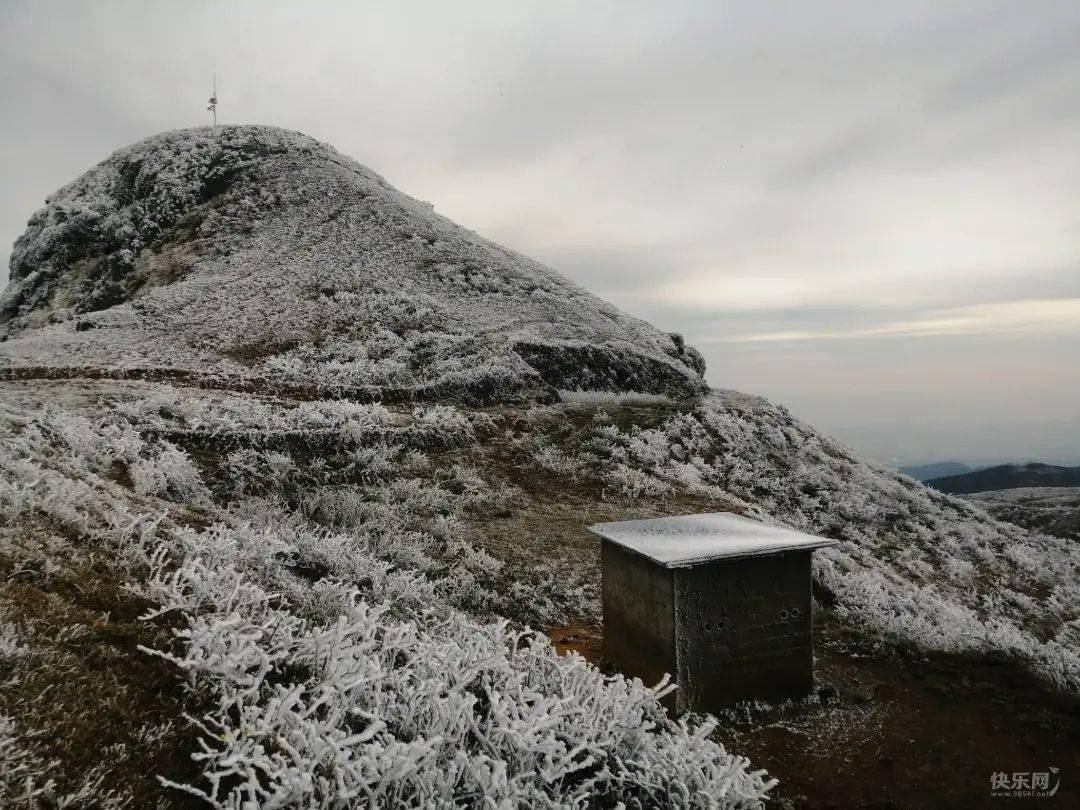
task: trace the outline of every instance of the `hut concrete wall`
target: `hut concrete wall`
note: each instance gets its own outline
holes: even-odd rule
[[[604,621],[603,648],[605,660],[623,673],[641,678],[645,684],[654,685],[667,673],[675,675],[675,650],[674,597],[672,571],[604,539],[601,544],[603,617]]]
[[[810,551],[795,551],[733,559],[719,559],[686,567],[670,568],[604,539],[601,546],[604,631],[603,646],[605,660],[620,671],[652,685],[670,672],[679,690],[664,701],[670,710],[714,713],[745,700],[762,700],[775,703],[804,697],[813,690],[812,617]]]
[[[805,697],[813,688],[813,669],[810,552],[788,552],[780,554],[731,560],[720,560],[692,567],[674,569],[674,613],[677,659],[678,707],[680,711],[714,712],[741,701],[755,699],[774,702]]]

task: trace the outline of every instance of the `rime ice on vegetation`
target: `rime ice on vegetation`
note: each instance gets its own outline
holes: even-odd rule
[[[612,425],[598,426],[584,449],[566,462],[580,471],[591,469],[629,496],[662,497],[677,489],[712,496],[751,517],[841,541],[814,554],[814,576],[841,617],[852,624],[922,648],[956,652],[1001,654],[1020,659],[1062,689],[1080,690],[1080,546],[1065,539],[1034,533],[993,519],[975,504],[928,488],[903,475],[857,458],[850,450],[793,418],[784,408],[734,392],[716,392],[688,413],[677,413],[657,428],[623,431]]]
[[[173,785],[218,807],[588,806],[598,795],[629,807],[760,807],[773,781],[709,738],[715,722],[670,720],[658,701],[668,688],[605,675],[576,655],[559,657],[544,636],[498,617],[527,602],[526,618],[549,619],[578,596],[539,572],[534,581],[504,578],[500,563],[463,542],[460,524],[467,512],[497,507],[507,497],[475,471],[458,466],[433,472],[417,461],[426,450],[469,447],[492,428],[490,416],[440,405],[397,410],[335,401],[289,404],[222,393],[199,398],[176,388],[114,383],[107,407],[88,417],[68,410],[6,408],[0,462],[3,554],[40,563],[102,554],[132,589],[158,606],[142,618],[173,617],[176,649],[145,649],[171,662],[183,675],[199,713],[190,718],[200,732],[199,781]],[[19,768],[19,784],[54,792],[47,764],[21,745],[14,725],[32,726],[33,716],[0,719],[0,755]],[[197,464],[180,446],[216,447],[226,460],[212,470]],[[22,656],[19,641],[0,624],[0,657]],[[316,448],[323,465],[297,463],[303,448]],[[187,525],[192,508],[199,510],[199,526]],[[109,774],[106,760],[91,789]]]

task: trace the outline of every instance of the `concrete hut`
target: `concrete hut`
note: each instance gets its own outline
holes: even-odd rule
[[[714,712],[745,700],[758,699],[773,702],[806,696],[813,689],[813,661],[810,564],[812,551],[837,541],[772,526],[730,512],[595,524],[588,529],[602,538],[604,657],[613,666],[648,683],[656,683],[669,672],[678,686],[673,707],[678,711]]]

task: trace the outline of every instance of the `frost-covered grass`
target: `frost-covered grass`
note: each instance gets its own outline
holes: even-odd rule
[[[144,442],[130,426],[53,409],[29,411],[0,423],[0,616],[11,616],[0,632],[0,745],[0,807],[120,808],[148,792],[130,784],[131,774],[145,778],[145,765],[176,740],[178,703],[133,648],[133,641],[155,642],[167,639],[157,628],[135,622],[138,601],[123,592],[123,584],[145,573],[145,551],[173,520],[193,514],[168,500],[198,484],[197,474],[176,447],[164,442]],[[129,475],[124,485],[116,480],[120,471],[148,464],[158,457],[164,462],[149,486],[138,487]]]
[[[766,795],[768,780],[710,740],[710,721],[688,726],[667,719],[651,686],[606,676],[575,656],[561,658],[524,624],[546,626],[596,608],[575,577],[556,576],[538,560],[530,571],[495,558],[468,542],[470,526],[524,509],[528,499],[506,475],[530,469],[571,490],[634,500],[686,497],[838,538],[842,545],[817,556],[818,591],[846,625],[921,649],[1015,656],[1064,689],[1076,688],[1076,552],[1067,544],[995,522],[977,508],[863,461],[764,401],[722,393],[690,407],[668,403],[550,406],[524,411],[469,411],[446,406],[390,407],[331,401],[299,402],[145,385],[112,395],[105,407],[87,401],[46,409],[17,405],[7,408],[0,456],[1,556],[47,582],[62,580],[72,560],[108,572],[147,607],[145,657],[167,661],[185,685],[190,719],[172,718],[198,738],[197,775],[173,781],[223,807],[351,804],[480,806],[482,796],[513,805],[754,806]],[[38,751],[29,714],[10,717],[10,749],[25,762],[48,762],[50,753]],[[20,639],[0,633],[0,655],[44,661],[44,636]],[[114,747],[102,754],[99,772],[110,786],[132,750]],[[53,792],[78,792],[81,782],[61,766]],[[63,627],[47,643],[62,644]]]
[[[676,403],[669,397],[665,395],[634,391],[618,392],[595,390],[558,390],[560,401],[573,408],[582,409],[596,409],[631,406],[671,406]]]
[[[188,788],[216,806],[480,806],[585,807],[597,802],[635,806],[755,806],[768,788],[762,776],[709,740],[710,722],[696,727],[670,722],[656,699],[664,692],[620,677],[605,677],[577,656],[558,657],[543,636],[509,628],[506,621],[478,622],[444,604],[431,584],[418,574],[395,571],[379,559],[355,550],[341,556],[340,539],[294,531],[274,533],[219,526],[205,532],[181,532],[168,555],[159,552],[147,590],[150,598],[185,617],[183,654],[169,657],[209,699],[214,708],[196,720],[204,733],[199,755],[207,784]],[[336,563],[315,583],[290,572],[324,566],[329,555]]]
[[[55,763],[44,760],[34,749],[33,740],[17,734],[10,718],[0,714],[0,807],[44,807],[71,808],[94,807],[103,810],[114,810],[124,806],[124,802],[109,795],[109,791],[103,787],[104,774],[100,772],[89,774],[74,792],[62,792],[49,774]]]
[[[146,608],[143,659],[166,661],[185,686],[190,713],[154,744],[179,745],[178,729],[194,730],[197,775],[171,780],[221,806],[328,806],[339,798],[350,804],[480,806],[481,796],[515,805],[753,806],[764,798],[768,780],[709,739],[709,722],[687,726],[667,719],[651,686],[604,675],[577,657],[557,657],[544,637],[526,630],[595,611],[581,577],[555,575],[538,558],[529,571],[471,545],[469,527],[526,509],[529,497],[505,476],[536,473],[569,490],[619,502],[686,497],[838,538],[842,545],[818,555],[815,572],[819,593],[847,626],[920,649],[1015,656],[1064,689],[1076,688],[1077,554],[1068,544],[995,522],[978,508],[863,461],[765,401],[721,393],[694,406],[602,400],[601,410],[580,404],[477,412],[446,406],[390,407],[334,401],[300,402],[138,385],[109,395],[104,406],[87,399],[41,410],[29,396],[6,409],[0,457],[1,557],[43,583],[70,581],[72,565],[106,572]],[[60,622],[45,635],[0,634],[0,656],[74,667],[64,641],[89,631]],[[9,748],[42,787],[54,776],[29,713],[9,717]],[[130,741],[101,753],[100,775],[112,786],[133,752]],[[81,776],[60,764],[51,791],[77,794]],[[130,731],[125,740],[159,734],[154,723]]]
[[[577,611],[578,592],[575,584],[549,577],[542,567],[507,569],[503,563],[462,540],[467,523],[478,515],[506,512],[514,496],[513,488],[499,481],[488,481],[472,467],[440,458],[445,451],[467,452],[496,430],[490,415],[437,405],[392,411],[382,406],[329,401],[289,404],[226,397],[210,402],[190,402],[178,396],[159,395],[123,404],[117,409],[162,441],[175,441],[217,461],[205,466],[209,485],[232,516],[266,525],[299,517],[368,545],[384,558],[438,579],[444,596],[452,603],[475,613],[503,615],[544,626]]]
[[[124,797],[112,790],[107,782],[108,770],[106,765],[94,767],[82,773],[66,788],[59,785],[54,775],[60,763],[46,758],[40,750],[44,729],[32,729],[20,732],[11,716],[0,713],[0,807],[51,808],[63,809],[92,808],[96,810],[119,810],[129,804]],[[53,663],[48,661],[34,661],[33,653],[19,642],[14,630],[10,625],[0,623],[0,679],[26,678],[27,667]]]

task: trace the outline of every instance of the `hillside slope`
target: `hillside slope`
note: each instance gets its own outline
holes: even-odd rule
[[[584,526],[594,521],[729,509],[839,539],[839,545],[815,555],[817,610],[850,635],[863,656],[898,649],[1013,662],[1066,694],[1080,690],[1080,547],[992,519],[979,507],[871,463],[762,398],[704,388],[700,357],[676,338],[619,312],[534,262],[456,227],[362,167],[303,136],[259,126],[173,132],[127,148],[53,196],[17,243],[2,316],[9,339],[0,346],[0,770],[0,804],[18,796],[108,806],[180,806],[191,795],[214,806],[503,806],[756,807],[770,794],[771,778],[717,743],[714,720],[667,718],[653,688],[555,653],[544,636],[523,629],[598,623],[599,554]]]

